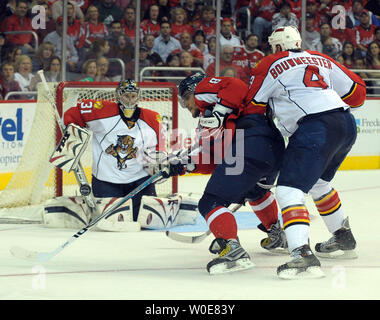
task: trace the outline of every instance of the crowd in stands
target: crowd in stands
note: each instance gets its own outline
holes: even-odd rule
[[[66,51],[66,81],[119,81],[122,77],[135,78],[135,47],[136,5],[135,0],[69,0],[67,8],[68,23]],[[0,3],[0,100],[10,91],[35,91],[40,80],[37,71],[43,69],[49,81],[60,81],[62,68],[63,0],[7,0]],[[211,0],[141,0],[140,37],[138,65],[140,70],[146,66],[187,67],[201,68],[210,76],[215,76],[216,26],[216,10]],[[325,53],[350,69],[367,69],[360,74],[367,77],[374,70],[380,70],[380,0],[307,0],[304,48]],[[276,27],[292,25],[301,30],[301,0],[223,0],[222,4],[220,40],[220,75],[237,77],[249,83],[250,69],[265,56],[272,52],[266,39]],[[191,71],[168,70],[147,72],[144,76],[153,76],[160,80],[187,76]],[[344,15],[337,19],[337,7],[345,10]],[[120,60],[125,63],[125,75],[121,74]],[[372,73],[372,77],[379,77],[378,73]],[[36,39],[30,31],[36,32]],[[25,99],[28,95],[16,97]],[[9,31],[22,31],[14,34]]]

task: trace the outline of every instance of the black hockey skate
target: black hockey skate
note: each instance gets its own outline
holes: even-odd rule
[[[316,257],[312,252],[308,244],[302,246],[295,249],[291,252],[291,256],[293,259],[287,263],[282,265],[277,268],[277,274],[279,278],[286,279],[295,279],[316,278],[320,278],[325,276],[323,272],[320,267],[321,265],[319,261]]]
[[[284,231],[283,231],[279,221],[278,221],[274,224],[272,224],[269,230],[266,230],[266,229],[262,224],[258,225],[258,229],[268,234],[267,238],[261,240],[260,243],[261,247],[273,253],[288,254],[289,254],[286,237]]]
[[[321,243],[317,243],[315,247],[316,255],[319,257],[334,259],[354,259],[358,257],[355,251],[356,242],[350,228],[348,218],[344,219],[342,227],[333,233],[333,237],[326,241]]]
[[[240,243],[236,240],[232,240],[218,239],[217,243],[221,246],[221,250],[218,250],[219,256],[211,261],[207,265],[207,270],[211,275],[238,271],[248,269],[254,267],[254,265],[246,251],[241,247]]]

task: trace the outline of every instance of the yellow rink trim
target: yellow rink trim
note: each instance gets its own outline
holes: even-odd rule
[[[339,170],[359,170],[376,169],[380,169],[380,156],[348,156],[344,161],[341,166]],[[14,173],[0,173],[0,190],[5,189],[12,177]],[[69,173],[64,172],[63,177],[64,185],[75,185],[76,181],[74,173]],[[84,170],[87,178],[90,183],[91,181],[91,167],[85,167]],[[195,173],[195,174],[184,175],[186,176],[190,176],[203,175]],[[47,185],[51,184],[52,178],[49,178]]]

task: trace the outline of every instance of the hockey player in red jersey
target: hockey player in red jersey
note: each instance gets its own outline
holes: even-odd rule
[[[236,220],[228,207],[231,203],[239,203],[248,198],[255,212],[265,227],[270,236],[262,242],[262,247],[269,249],[286,246],[278,219],[277,204],[272,194],[268,190],[255,185],[262,179],[275,177],[280,164],[284,147],[284,140],[278,132],[268,121],[264,113],[250,113],[245,107],[245,98],[249,87],[240,79],[225,77],[207,77],[201,74],[195,74],[184,79],[179,86],[179,93],[182,99],[183,106],[191,112],[194,118],[199,117],[199,138],[200,152],[190,156],[186,161],[179,159],[171,159],[170,163],[162,167],[171,175],[182,174],[186,171],[191,172],[212,173],[203,194],[198,204],[198,208],[216,239],[210,247],[210,251],[218,247],[219,256],[207,264],[207,270],[212,274],[230,272],[249,268],[253,266],[249,256],[238,241]],[[237,156],[232,155],[233,150]]]
[[[279,278],[324,277],[319,261],[309,246],[309,228],[310,222],[309,213],[305,205],[304,194],[309,193],[314,201],[319,212],[332,236],[328,241],[316,244],[315,251],[317,256],[336,258],[356,258],[355,250],[356,243],[351,231],[348,220],[344,215],[338,193],[329,185],[337,170],[356,140],[357,130],[355,120],[350,111],[364,104],[366,93],[366,86],[361,78],[331,58],[318,52],[301,50],[301,36],[295,27],[282,27],[275,30],[269,38],[273,54],[262,59],[260,63],[252,70],[250,87],[248,96],[249,104],[247,108],[251,110],[271,110],[278,122],[278,126],[283,135],[289,138],[276,187],[276,198],[281,209],[283,225],[292,259],[291,261],[278,267],[277,272]]]
[[[138,107],[140,88],[136,81],[128,79],[121,82],[116,90],[116,98],[117,102],[100,100],[88,100],[80,101],[78,105],[67,110],[64,115],[64,121],[65,125],[73,123],[82,127],[86,127],[93,132],[92,147],[93,158],[92,175],[92,187],[94,196],[99,198],[112,197],[123,197],[142,183],[147,178],[148,174],[144,169],[142,160],[144,151],[150,150],[155,151],[165,151],[166,143],[161,124],[161,117],[157,112],[143,108]],[[156,196],[154,183],[135,196],[133,200],[133,220],[137,221],[138,212],[142,195]]]

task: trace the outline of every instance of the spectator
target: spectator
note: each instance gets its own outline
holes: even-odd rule
[[[380,47],[380,27],[377,27],[375,30],[375,40]]]
[[[96,6],[90,5],[87,11],[85,18],[85,22],[83,28],[83,33],[80,46],[83,46],[87,48],[91,47],[92,43],[94,42],[96,38],[104,38],[108,37],[108,28],[105,24],[101,22],[99,10]]]
[[[158,21],[170,21],[171,10],[171,6],[170,5],[169,0],[157,0],[157,2],[159,9]]]
[[[49,42],[43,42],[39,47],[33,59],[32,64],[32,72],[36,72],[40,70],[45,69],[46,65],[46,64],[49,60],[55,53],[55,49],[53,44]]]
[[[192,38],[191,34],[187,32],[183,32],[181,35],[180,39],[181,49],[178,49],[172,52],[176,53],[180,53],[182,51],[187,51],[192,55],[193,59],[192,58],[193,63],[193,67],[202,67],[204,58],[203,55],[199,49],[192,42]]]
[[[161,31],[160,27],[159,16],[159,6],[157,5],[151,5],[148,9],[146,13],[146,18],[143,19],[140,24],[140,30],[142,35],[142,39],[146,34],[152,34],[156,37],[160,35],[160,31]]]
[[[98,4],[95,6],[98,8],[99,12],[99,16],[100,20],[104,25],[108,26],[112,23],[111,22],[116,20],[119,21],[123,18],[122,13],[122,9],[114,3],[114,0],[100,0]]]
[[[33,31],[32,23],[31,19],[27,17],[28,6],[28,2],[25,0],[19,0],[17,4],[15,13],[8,17],[4,22],[2,26],[2,32],[21,31]],[[33,37],[31,33],[22,33],[20,34],[7,34],[7,40],[12,44],[21,47],[24,54],[26,54],[35,52],[32,46],[33,41]]]
[[[110,48],[109,41],[101,38],[97,38],[92,44],[90,51],[87,53],[86,58],[85,60],[92,59],[97,59],[100,57],[106,56],[109,54],[110,50]]]
[[[374,41],[368,45],[368,48],[366,56],[366,64],[368,69],[375,70],[380,70],[380,54],[379,45]],[[380,78],[380,74],[378,72],[377,74],[373,73],[373,75],[377,75],[378,78]]]
[[[55,30],[55,21],[52,17],[52,11],[48,1],[46,0],[41,0],[43,1],[39,1],[38,5],[44,7],[45,13],[44,17],[45,19],[45,26],[43,29],[42,27],[34,30],[37,34],[39,43],[42,43],[46,35],[51,32]],[[69,4],[68,6],[68,13],[69,11]],[[39,11],[36,15],[41,13]],[[33,3],[32,6],[30,7],[33,7]]]
[[[136,19],[135,8],[131,6],[127,6],[124,11],[123,18],[121,21],[124,29],[124,33],[133,41],[134,41],[136,32]]]
[[[170,35],[171,31],[171,26],[169,22],[162,22],[160,25],[160,35],[156,38],[155,39],[155,43],[153,49],[153,51],[157,52],[160,56],[163,61],[166,61],[167,56],[173,51],[177,49],[181,50],[181,45],[179,41]]]
[[[291,11],[295,14],[298,20],[301,19],[302,11],[302,0],[289,0],[287,1],[291,7]]]
[[[356,37],[354,29],[348,28],[347,27],[343,29],[338,29],[332,28],[332,31],[331,36],[338,39],[341,43],[348,42],[352,42],[356,48],[357,44],[356,43]]]
[[[186,12],[183,8],[179,7],[175,8],[173,8],[171,12],[171,36],[175,37],[176,39],[180,40],[181,35],[184,31],[192,35],[192,28],[187,23],[187,19]]]
[[[130,39],[124,34],[119,36],[118,42],[112,45],[110,51],[108,55],[109,58],[117,58],[122,60],[125,65],[133,58],[134,54],[134,49]],[[119,62],[110,62],[108,74],[113,81],[121,81],[121,74],[120,72],[121,68]]]
[[[306,13],[305,28],[305,36],[303,39],[302,44],[305,50],[310,50],[314,51],[317,50],[317,46],[320,41],[320,33],[316,30],[315,25],[315,14],[313,13]]]
[[[140,46],[139,51],[139,67],[138,71],[140,72],[144,67],[149,67],[150,63],[148,59],[147,60],[148,50],[145,46]],[[126,78],[134,79],[135,77],[135,59],[130,60],[126,65],[126,75],[125,73]],[[148,72],[144,72],[144,76],[148,76],[148,77],[153,75],[153,71],[146,71]]]
[[[4,100],[8,92],[21,91],[21,88],[17,81],[16,82],[14,78],[15,70],[14,65],[12,62],[6,61],[1,66],[0,87],[0,94]]]
[[[63,30],[62,21],[63,21],[62,17],[59,17],[56,22],[56,31],[51,32],[44,38],[44,42],[49,42],[53,44],[55,48],[55,53],[62,61],[62,38]],[[66,60],[68,65],[68,69],[72,72],[76,72],[76,68],[79,58],[78,53],[74,45],[73,39],[69,36],[66,36],[67,42]]]
[[[220,46],[226,45],[230,45],[234,47],[242,47],[243,45],[241,39],[232,32],[233,28],[232,21],[230,18],[223,18],[221,24],[221,25]]]
[[[82,27],[83,25],[84,17],[80,18],[77,18],[75,14],[75,6],[73,5],[73,1],[67,3],[67,34],[73,38],[74,44],[77,48],[80,48],[80,40]]]
[[[52,56],[46,61],[44,71],[44,75],[45,77],[47,82],[59,82],[61,79],[61,62],[58,56]],[[32,79],[30,83],[30,90],[33,91],[37,91],[37,87],[38,83],[42,81],[38,73]]]
[[[188,23],[191,27],[192,26],[194,21],[198,20],[200,17],[200,10],[199,5],[198,5],[196,0],[185,0],[185,1],[182,7],[186,12],[186,14],[188,19]]]
[[[124,34],[122,22],[120,21],[116,21],[111,22],[108,35],[105,39],[109,41],[111,43],[113,43],[117,42],[118,38],[121,34]]]
[[[143,41],[143,45],[147,48],[148,52],[147,58],[150,62],[150,65],[155,66],[162,66],[164,63],[160,56],[157,52],[153,51],[154,43],[155,38],[153,34],[148,34],[144,37]]]
[[[350,69],[353,69],[355,64],[355,48],[353,43],[346,41],[348,42],[344,42],[343,46],[342,53],[338,56],[337,61],[346,67]]]
[[[219,68],[220,73],[222,72],[224,68],[228,67],[232,67],[236,70],[237,78],[238,78],[248,83],[249,83],[249,79],[248,79],[246,74],[242,68],[234,63],[233,63],[232,59],[234,51],[233,47],[229,45],[224,45],[221,49],[221,56]],[[214,61],[207,67],[206,71],[207,75],[211,77],[216,76],[215,71],[215,61]]]
[[[364,9],[360,15],[360,23],[359,25],[355,27],[356,41],[359,50],[361,50],[363,57],[366,55],[368,45],[375,40],[375,31],[376,27],[370,23],[370,16],[368,11]]]
[[[179,56],[180,60],[180,67],[190,68],[193,67],[193,57],[191,53],[187,51],[182,51]],[[192,74],[193,72],[190,70],[186,71],[182,71],[181,77],[182,75],[184,78]]]
[[[14,76],[15,82],[16,80],[19,84],[22,92],[23,91],[30,91],[29,85],[34,75],[33,76],[32,69],[32,61],[30,57],[26,55],[20,55],[22,56],[18,57],[15,63],[15,68],[16,72]]]
[[[95,59],[90,59],[85,61],[82,67],[82,74],[79,80],[79,81],[92,82],[96,80],[97,72],[98,74],[97,64]]]
[[[298,30],[299,26],[299,21],[295,13],[291,12],[291,5],[287,2],[285,1],[281,3],[279,12],[274,14],[272,18],[272,30],[274,30],[279,27],[292,26],[296,27]]]
[[[235,77],[236,79],[237,75],[236,70],[233,68],[231,67],[227,67],[223,69],[220,76],[225,77]]]
[[[363,11],[364,10],[368,11],[369,19],[369,24],[372,24],[376,26],[379,26],[379,21],[375,15],[371,12],[365,9],[364,9],[363,2],[362,0],[353,0],[352,5],[352,11],[348,12],[348,17],[354,28],[361,24],[361,15]]]
[[[18,57],[22,55],[22,49],[19,47],[12,47],[7,50],[4,60],[12,62],[14,64]]]
[[[193,27],[193,33],[197,30],[202,30],[205,34],[207,39],[208,39],[212,36],[216,36],[216,23],[215,12],[212,6],[211,6],[205,5],[207,6],[202,7],[201,12],[200,19],[197,20],[193,22],[192,29]]]
[[[317,51],[318,51],[327,55],[334,59],[338,58],[337,57],[340,53],[342,49],[342,45],[340,41],[338,39],[331,37],[331,27],[328,23],[323,23],[320,30],[321,37],[320,35],[320,40],[317,44]]]
[[[206,41],[206,37],[203,31],[202,30],[198,30],[194,33],[193,38],[193,42],[196,47],[200,50],[203,55],[205,55],[207,52],[208,54],[208,49]]]
[[[180,81],[180,80],[170,78],[172,77],[179,77],[181,73],[177,70],[164,70],[159,72],[159,76],[163,78],[161,81],[167,81],[172,82],[178,85]],[[167,67],[180,67],[180,61],[179,54],[177,53],[173,53],[169,54],[165,63],[166,68]]]
[[[272,1],[270,0],[257,0],[252,3],[251,8],[251,16],[255,17],[252,25],[251,31],[252,30],[258,35],[259,39],[259,45],[261,46],[264,38],[265,38],[271,33],[272,29],[272,19],[277,10],[279,1],[277,0]]]
[[[210,64],[214,62],[215,61],[216,47],[216,38],[215,36],[208,38],[207,48],[208,46],[208,53],[204,55],[204,60],[203,69],[206,70]]]
[[[17,0],[9,0],[7,1],[2,1],[0,5],[0,15],[1,21],[6,21],[6,18],[12,15],[16,12],[17,2]]]
[[[0,33],[0,66],[6,59],[6,57],[10,49],[9,45],[8,44],[6,39],[6,35],[4,33]]]
[[[109,67],[109,60],[104,56],[99,56],[96,61],[98,69],[98,73],[96,77],[96,81],[105,82],[111,81],[111,80],[107,75]]]
[[[58,0],[54,2],[51,7],[52,9],[52,16],[53,20],[57,20],[58,18],[59,17],[63,15],[63,0]],[[69,3],[73,6],[74,12],[73,16],[74,20],[77,19],[81,22],[85,21],[84,20],[84,14],[82,10],[78,4],[74,1],[68,1],[68,5]]]
[[[247,79],[248,77],[249,79],[251,70],[264,56],[263,52],[257,49],[258,45],[258,36],[254,34],[251,34],[246,37],[245,44],[242,48],[235,48],[232,60],[235,64],[241,67],[245,71]]]

